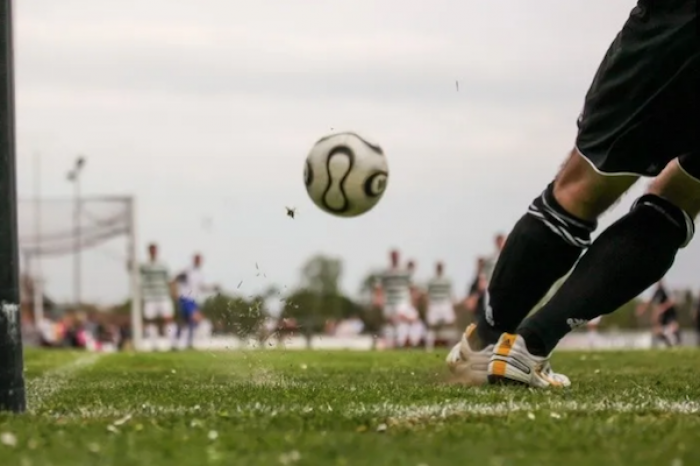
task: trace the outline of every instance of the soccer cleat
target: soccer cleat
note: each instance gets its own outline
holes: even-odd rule
[[[553,372],[548,357],[533,356],[528,350],[522,335],[504,333],[496,344],[488,365],[488,381],[493,384],[502,383],[509,383],[522,384],[536,388],[555,387],[569,387],[571,383],[568,377]]]
[[[482,385],[487,383],[487,369],[493,351],[494,345],[490,345],[478,351],[472,349],[468,339],[475,337],[476,324],[470,324],[465,331],[459,343],[454,346],[447,356],[446,361],[449,369],[457,378],[459,382],[465,383],[471,385]]]

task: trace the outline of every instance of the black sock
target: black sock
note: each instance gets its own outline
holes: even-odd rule
[[[500,255],[488,288],[486,312],[478,316],[477,334],[484,345],[495,343],[503,332],[514,333],[521,322],[540,301],[555,282],[569,272],[583,250],[590,242],[590,233],[596,228],[596,223],[580,220],[567,213],[553,197],[553,182],[530,206],[527,213],[518,221],[510,234]]]
[[[655,335],[655,338],[665,345],[667,347],[671,347],[672,343],[665,333],[662,332]]]
[[[631,211],[603,232],[579,261],[572,273],[554,296],[535,314],[524,321],[518,332],[525,338],[529,351],[536,355],[545,356],[551,352],[562,337],[572,329],[596,317],[613,312],[663,277],[673,264],[677,251],[689,241],[693,234],[693,223],[685,213],[669,202],[657,196],[645,195],[636,202]]]
[[[675,341],[675,345],[680,345],[681,343],[681,335],[680,330],[677,330],[673,332],[673,333]]]

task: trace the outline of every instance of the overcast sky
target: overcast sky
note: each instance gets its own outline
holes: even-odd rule
[[[226,288],[252,293],[272,284],[295,287],[302,262],[315,252],[336,255],[345,259],[344,288],[354,294],[367,270],[385,265],[388,249],[396,247],[418,263],[418,279],[428,279],[435,261],[442,259],[461,292],[472,275],[475,255],[491,252],[494,232],[507,231],[551,178],[571,147],[584,94],[604,52],[635,3],[630,0],[480,0],[355,0],[351,1],[228,0],[29,0],[15,3],[19,194],[25,199],[34,195],[36,172],[34,154],[41,153],[41,196],[70,197],[71,186],[64,177],[78,153],[88,157],[83,180],[84,195],[134,195],[138,204],[138,243],[141,252],[149,241],[157,241],[168,264],[175,270],[184,267],[195,250],[204,254],[206,277]],[[356,219],[333,218],[313,207],[302,184],[303,160],[313,142],[330,131],[356,130],[383,145],[391,168],[386,196],[371,213]],[[84,296],[103,303],[123,297],[128,289],[123,266],[123,241],[84,254]],[[699,286],[700,240],[682,253],[668,279],[673,285]],[[50,293],[57,299],[71,298],[71,260],[66,258],[43,263]],[[285,206],[299,207],[295,221],[285,216]],[[630,194],[613,213],[623,212],[635,197]]]

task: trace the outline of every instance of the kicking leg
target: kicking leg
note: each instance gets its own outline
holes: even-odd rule
[[[598,217],[637,181],[637,176],[606,176],[597,172],[575,149],[570,155],[557,177],[538,198],[532,202],[527,212],[518,222],[510,233],[496,265],[486,296],[486,309],[477,315],[477,325],[467,329],[461,340],[447,356],[446,361],[450,370],[461,378],[470,381],[486,381],[489,364],[483,362],[490,359],[496,343],[503,334],[513,333],[521,322],[544,297],[555,282],[569,272],[585,248],[589,245],[591,232],[595,229]],[[570,385],[568,378],[547,369],[550,377],[564,385]]]
[[[529,354],[546,358],[564,335],[568,333],[576,323],[588,321],[600,315],[611,313],[662,278],[670,268],[678,251],[689,243],[694,233],[694,219],[700,211],[700,162],[695,155],[671,162],[655,180],[648,193],[637,200],[629,213],[605,230],[581,259],[568,279],[548,303],[535,314],[524,321],[517,333],[523,338]]]
[[[479,342],[470,340],[472,348],[479,349],[496,342],[502,333],[512,333],[549,290],[554,283],[570,271],[582,252],[590,243],[590,236],[597,224],[597,218],[634,184],[638,176],[606,176],[599,173],[574,149],[554,182],[538,197],[531,204],[526,214],[519,220],[510,234],[501,253],[488,289],[486,312],[479,316],[477,330]]]

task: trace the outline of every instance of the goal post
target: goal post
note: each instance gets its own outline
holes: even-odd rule
[[[142,303],[140,277],[140,264],[138,250],[136,222],[136,211],[135,200],[133,197],[129,199],[129,213],[130,221],[128,231],[127,251],[128,259],[129,281],[129,288],[131,296],[130,321],[131,321],[131,337],[135,349],[142,349],[143,337],[142,311],[141,310]]]
[[[16,185],[15,146],[15,113],[13,29],[12,25],[13,13],[11,0],[0,0],[0,411],[23,412],[26,408],[23,351],[19,305],[19,278],[18,269]]]
[[[135,198],[128,196],[91,196],[71,199],[67,198],[21,199],[17,202],[19,251],[23,260],[22,277],[32,286],[25,299],[32,305],[31,315],[36,326],[44,317],[44,297],[58,295],[58,301],[71,304],[74,309],[79,309],[89,303],[104,306],[116,306],[128,299],[131,305],[130,316],[132,342],[136,348],[140,348],[142,336],[139,264],[137,249]]]

